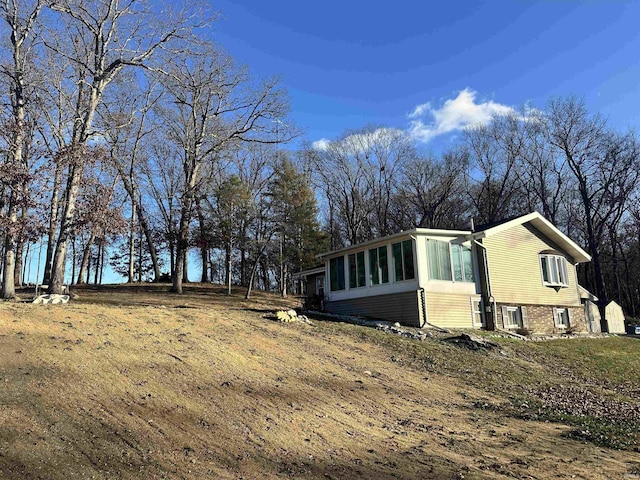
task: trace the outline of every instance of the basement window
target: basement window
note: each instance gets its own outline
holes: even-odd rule
[[[553,310],[554,320],[555,326],[560,329],[566,329],[570,327],[570,310],[566,308],[554,308]]]

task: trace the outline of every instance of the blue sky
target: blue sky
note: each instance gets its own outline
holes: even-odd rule
[[[415,131],[417,141],[431,150],[449,142],[466,122],[481,120],[499,109],[529,105],[541,108],[551,96],[582,95],[591,111],[603,113],[617,129],[638,128],[640,124],[640,2],[604,1],[540,1],[535,3],[520,0],[476,2],[466,1],[407,1],[383,2],[352,0],[295,1],[222,0],[213,4],[222,16],[212,27],[212,38],[259,77],[280,75],[292,101],[292,120],[305,131],[306,140],[334,139],[347,130],[373,124]]]

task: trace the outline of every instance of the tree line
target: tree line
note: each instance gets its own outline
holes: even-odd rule
[[[438,155],[425,153],[404,130],[376,126],[348,132],[318,148],[308,145],[295,153],[280,147],[301,134],[288,118],[289,100],[277,78],[258,79],[203,34],[216,16],[196,2],[159,4],[151,1],[93,0],[10,0],[0,3],[0,94],[3,98],[0,143],[0,238],[3,299],[12,297],[34,265],[44,265],[37,279],[59,294],[65,283],[101,283],[106,265],[130,281],[171,281],[173,292],[180,292],[197,257],[201,281],[217,281],[230,289],[233,284],[287,292],[295,272],[314,265],[317,253],[410,228],[469,228],[470,218],[477,226],[537,210],[590,252],[594,261],[579,268],[580,282],[604,302],[615,298],[634,316],[640,315],[640,209],[638,201],[638,140],[635,132],[616,132],[602,116],[589,112],[581,98],[554,98],[542,109],[524,109],[495,117],[490,123],[464,130],[447,150]]]
[[[173,291],[180,292],[188,276],[189,252],[197,247],[202,260],[202,282],[223,274],[227,285],[260,283],[266,288],[277,282],[283,292],[292,271],[299,270],[322,244],[314,197],[307,178],[277,146],[300,134],[287,120],[289,101],[277,78],[257,79],[201,33],[216,18],[196,2],[165,2],[118,0],[8,0],[2,3],[0,94],[3,98],[0,179],[0,225],[2,237],[2,298],[12,298],[31,267],[36,250],[43,256],[41,280],[52,293],[60,293],[70,275],[72,283],[100,282],[107,263],[131,281],[171,279]],[[222,255],[225,262],[213,262],[212,255]]]
[[[543,110],[529,108],[494,117],[489,123],[468,128],[440,155],[425,155],[403,131],[381,127],[369,127],[349,132],[319,148],[307,147],[306,157],[313,170],[313,179],[322,199],[324,220],[332,248],[356,243],[398,231],[417,227],[467,229],[521,215],[537,210],[590,253],[592,262],[579,266],[579,282],[599,297],[601,306],[615,299],[634,317],[640,315],[640,144],[634,131],[618,132],[601,115],[589,112],[581,98],[568,97],[551,99]]]

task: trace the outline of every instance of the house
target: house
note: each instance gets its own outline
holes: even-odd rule
[[[587,253],[537,212],[479,228],[475,231],[416,228],[318,255],[324,262],[324,307],[326,311],[341,314],[356,314],[398,322],[405,325],[420,327],[428,324],[448,328],[479,328],[517,330],[525,329],[538,334],[571,331],[585,332],[589,330],[577,280],[576,265],[591,261]],[[323,274],[319,271],[313,271],[316,283]]]

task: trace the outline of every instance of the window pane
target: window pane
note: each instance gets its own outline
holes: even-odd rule
[[[378,259],[379,265],[381,272],[381,283],[388,283],[389,281],[388,261],[387,252],[387,247],[383,246],[378,248]]]
[[[472,259],[472,253],[470,248],[462,246],[462,251],[463,259],[465,282],[475,282],[474,273]]]
[[[356,253],[357,265],[357,287],[361,287],[365,286],[366,282],[366,275],[364,255],[364,251]]]
[[[448,242],[441,241],[437,241],[438,247],[438,253],[440,268],[440,280],[446,280],[451,281],[452,279],[451,263],[450,250],[450,246]]]
[[[461,246],[458,244],[451,244],[451,255],[452,259],[454,276],[454,280],[460,282],[464,280],[463,275],[463,270],[461,258]]]
[[[543,277],[543,281],[548,283],[550,282],[549,278],[548,265],[548,257],[542,255],[541,259],[542,273]]]
[[[565,285],[568,285],[568,280],[567,263],[565,258],[560,258],[560,265],[561,279],[561,283]]]
[[[344,269],[344,257],[339,257],[330,259],[330,287],[332,291],[342,290],[345,288]]]
[[[392,245],[392,251],[394,268],[395,278],[396,281],[400,281],[404,279],[403,275],[402,258],[402,248],[401,243],[396,243]]]
[[[404,263],[404,280],[413,279],[415,276],[414,272],[413,253],[413,240],[407,240],[402,242],[403,255]]]
[[[369,250],[370,284],[375,285],[380,283],[379,278],[378,249]]]
[[[555,257],[548,257],[550,261],[549,263],[550,265],[550,283],[558,283],[558,271],[556,259]]]
[[[427,254],[429,266],[429,275],[430,279],[440,279],[437,243],[435,240],[427,239]]]
[[[355,288],[356,286],[357,272],[356,259],[355,254],[350,254],[348,255],[349,277],[349,288]]]
[[[521,315],[520,308],[516,307],[508,307],[508,326],[516,328],[521,327]]]

